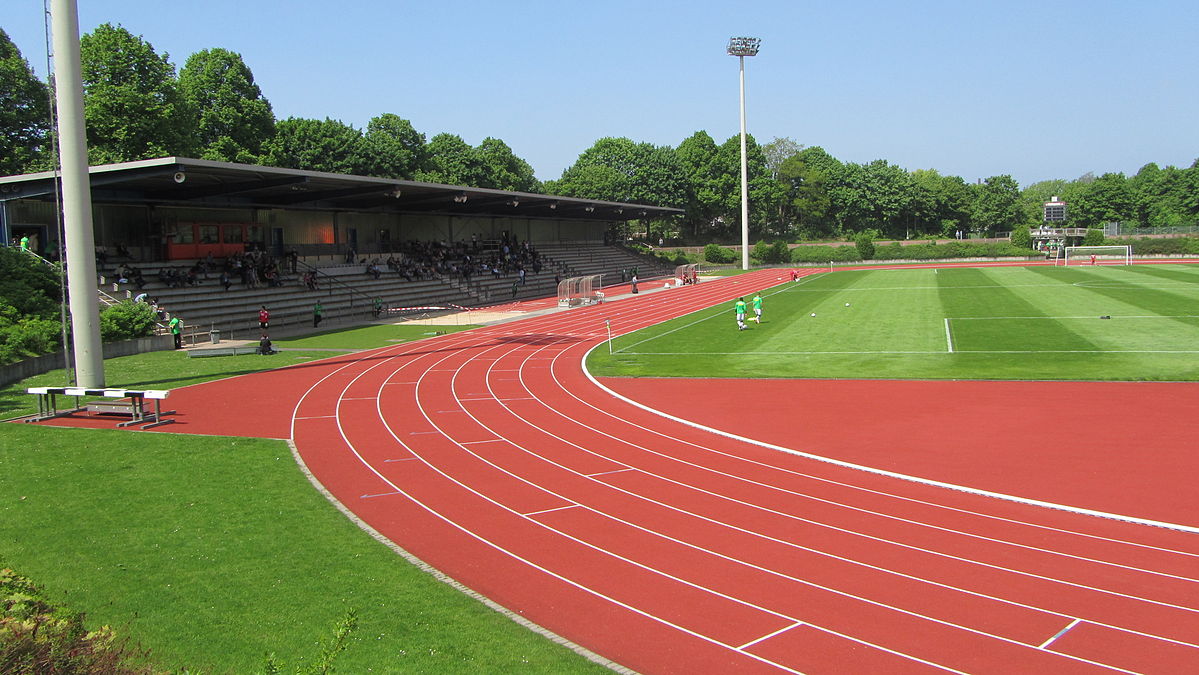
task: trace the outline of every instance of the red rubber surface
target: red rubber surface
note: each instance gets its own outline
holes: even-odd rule
[[[316,477],[360,517],[407,550],[506,607],[625,666],[644,672],[1195,672],[1199,665],[1199,535],[992,498],[829,464],[698,429],[615,398],[586,377],[579,364],[587,349],[605,337],[605,319],[628,331],[770,285],[776,273],[766,271],[232,380],[178,390],[169,398],[181,422],[162,430],[222,434],[254,427],[262,435],[291,437]],[[740,431],[805,451],[1011,494],[1195,524],[1197,500],[1180,435],[1143,429],[1138,438],[1170,453],[1172,465],[1127,460],[1128,447],[1095,440],[1111,432],[1111,424],[1048,440],[1019,434],[1008,444],[997,433],[1019,431],[1016,423],[992,428],[963,410],[961,429],[938,410],[936,426],[924,415],[959,385],[986,399],[995,383],[722,383],[683,401],[668,401],[678,386],[608,381],[652,405],[671,406],[691,419]],[[757,423],[765,401],[802,402],[805,424],[738,426],[737,409],[718,402],[733,395],[754,403]],[[1195,385],[1127,385],[1137,397],[1174,411],[1193,410]],[[1103,386],[1024,383],[1013,398],[1050,400],[1064,387]],[[838,421],[837,403],[852,399],[878,421]],[[1161,426],[1186,429],[1188,418],[1162,413]],[[796,414],[784,406],[771,413],[794,423]]]

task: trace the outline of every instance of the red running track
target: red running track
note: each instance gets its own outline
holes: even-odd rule
[[[1088,516],[923,484],[783,452],[662,417],[609,394],[581,370],[581,357],[605,337],[605,319],[627,332],[761,288],[768,279],[761,272],[228,381],[225,391],[273,390],[298,397],[288,431],[265,417],[243,423],[293,439],[308,468],[344,505],[396,543],[450,576],[516,613],[629,668],[644,672],[1195,672],[1199,665],[1199,536],[1193,533]],[[201,385],[171,399],[180,410]],[[181,427],[202,432],[200,420],[183,418]]]

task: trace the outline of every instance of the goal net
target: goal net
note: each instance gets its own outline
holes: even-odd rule
[[[603,298],[602,290],[602,274],[568,278],[559,282],[557,292],[559,306],[575,306],[591,304],[601,302]]]
[[[697,279],[697,271],[698,269],[696,264],[684,264],[676,266],[674,276],[683,284],[687,284],[694,283]]]
[[[1126,245],[1107,246],[1066,246],[1060,260],[1062,265],[1070,266],[1098,264],[1111,265],[1115,264],[1126,265],[1131,264],[1131,245]]]

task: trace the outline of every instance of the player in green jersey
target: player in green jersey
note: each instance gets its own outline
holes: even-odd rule
[[[746,328],[745,319],[747,305],[743,297],[739,297],[735,304],[735,310],[738,330],[743,330]]]
[[[755,315],[754,320],[760,325],[761,321],[762,307],[762,299],[760,294],[756,294],[752,299],[752,307]]]

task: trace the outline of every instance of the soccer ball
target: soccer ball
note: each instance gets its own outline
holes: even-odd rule
[[[810,317],[816,317],[816,314],[815,313],[811,313]]]
[[[850,307],[850,303],[845,303],[845,307]]]

